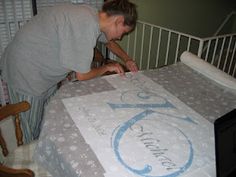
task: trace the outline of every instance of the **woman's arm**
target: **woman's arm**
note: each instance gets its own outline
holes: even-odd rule
[[[106,47],[110,50],[116,55],[121,58],[127,68],[128,69],[132,72],[136,72],[138,71],[138,67],[133,59],[119,46],[119,44],[114,41],[109,41],[106,45]]]
[[[107,72],[114,72],[120,75],[120,76],[124,76],[124,71],[122,67],[119,63],[110,63],[108,64],[107,64],[97,68],[92,68],[89,72],[85,73],[76,72],[76,77],[77,79],[82,81],[83,80],[88,80],[94,78],[98,76],[100,76]]]

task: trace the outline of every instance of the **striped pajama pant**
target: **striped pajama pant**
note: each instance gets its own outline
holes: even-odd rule
[[[22,113],[20,115],[21,126],[23,134],[23,140],[24,144],[27,144],[34,140],[39,138],[40,133],[43,119],[44,112],[44,108],[48,102],[50,98],[54,95],[57,89],[57,86],[54,87],[48,90],[47,92],[40,96],[35,96],[23,94],[16,91],[8,86],[9,93],[10,103],[17,103],[23,101],[27,101],[31,104],[30,110]]]

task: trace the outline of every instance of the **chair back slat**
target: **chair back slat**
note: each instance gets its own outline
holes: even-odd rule
[[[9,104],[4,106],[0,108],[0,121],[6,119],[10,116],[14,116],[15,118],[15,131],[17,143],[18,147],[19,146],[23,144],[23,135],[20,124],[20,117],[19,113],[27,111],[30,107],[30,105],[28,102],[24,101],[22,101],[22,102],[14,104]],[[8,155],[8,151],[6,146],[6,142],[5,142],[1,133],[1,130],[0,132],[0,145],[2,148],[2,152],[4,156]]]
[[[6,106],[3,106],[0,110],[0,121],[6,118],[7,117],[11,116],[15,116],[21,112],[25,112],[26,111],[30,108],[30,104],[28,102],[24,101],[19,103],[14,104],[10,104]]]

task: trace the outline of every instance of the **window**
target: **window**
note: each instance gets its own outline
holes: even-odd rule
[[[17,30],[27,22],[32,16],[32,11],[31,0],[10,0],[12,1],[6,0],[1,0],[0,3],[0,57],[5,48],[10,41],[11,41],[15,34]]]

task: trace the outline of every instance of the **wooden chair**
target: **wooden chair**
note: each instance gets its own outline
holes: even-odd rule
[[[15,118],[15,132],[17,144],[18,146],[14,152],[9,152],[7,148],[6,142],[4,139],[0,129],[0,147],[1,145],[3,155],[6,156],[7,162],[9,163],[4,163],[0,164],[0,176],[7,177],[32,177],[36,176],[32,169],[30,169],[27,167],[25,167],[18,169],[13,165],[13,167],[9,167],[8,164],[12,164],[8,162],[12,160],[8,160],[9,156],[14,159],[16,156],[18,160],[26,160],[26,159],[20,159],[19,157],[25,158],[27,156],[26,154],[26,150],[22,150],[24,147],[28,151],[29,149],[33,151],[35,145],[34,144],[36,143],[31,143],[27,145],[21,145],[23,144],[23,140],[22,132],[20,124],[19,114],[26,111],[30,109],[30,105],[28,102],[24,101],[16,104],[9,104],[0,108],[0,121],[4,120],[11,117],[10,116],[16,117]],[[50,174],[40,167],[38,167],[34,169],[40,169],[45,172],[46,176],[51,176]],[[37,166],[38,165],[31,160],[32,159],[28,160],[27,158],[27,162],[32,163]],[[22,154],[18,155],[13,153],[17,153],[18,152],[22,152]],[[27,152],[27,154],[33,153],[31,152]]]

